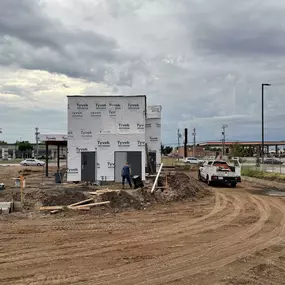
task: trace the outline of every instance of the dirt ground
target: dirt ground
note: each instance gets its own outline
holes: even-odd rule
[[[82,285],[119,284],[123,285],[144,284],[219,284],[223,285],[238,284],[285,284],[285,203],[283,198],[265,196],[260,188],[244,182],[235,189],[224,187],[205,188],[208,191],[212,191],[213,195],[204,195],[191,200],[178,199],[174,202],[162,204],[158,203],[146,209],[117,212],[87,213],[69,216],[55,215],[37,215],[32,212],[22,215],[15,213],[7,217],[0,217],[0,285],[45,285],[78,284]],[[200,187],[207,187],[201,184],[196,184]]]

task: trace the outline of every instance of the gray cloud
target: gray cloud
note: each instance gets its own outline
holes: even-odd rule
[[[128,54],[121,50],[116,41],[116,40],[93,31],[83,30],[79,28],[66,28],[61,21],[53,19],[44,14],[44,10],[39,1],[29,1],[3,0],[0,4],[0,36],[4,37],[3,43],[0,47],[0,64],[6,65],[15,64],[23,68],[45,70],[50,72],[61,73],[72,77],[83,78],[94,81],[100,82],[104,81],[105,74],[111,71],[114,64],[118,65],[135,62],[137,58],[134,55]]]
[[[200,140],[213,138],[220,139],[221,124],[229,123],[228,133],[231,137],[243,139],[258,139],[260,135],[260,90],[262,81],[272,83],[272,87],[267,89],[265,99],[267,137],[273,139],[281,139],[284,133],[283,118],[278,115],[283,113],[285,86],[284,79],[285,61],[284,57],[285,45],[283,15],[285,11],[285,2],[280,0],[253,0],[232,2],[227,0],[190,0],[172,1],[168,0],[118,1],[61,0],[56,7],[50,1],[2,0],[0,4],[0,66],[16,66],[32,70],[43,70],[89,81],[103,83],[106,88],[103,94],[147,94],[149,104],[162,104],[164,125],[163,132],[165,142],[176,142],[177,127],[192,129],[195,125]],[[3,85],[1,92],[9,92],[30,98],[29,94],[48,88],[49,84],[45,82],[23,88]],[[86,94],[94,93],[97,89],[93,87],[85,89]]]
[[[285,6],[282,1],[276,0],[271,1],[259,0],[239,1],[234,4],[230,1],[218,0],[207,8],[200,5],[199,14],[194,17],[195,23],[194,28],[191,32],[195,43],[194,45],[197,52],[207,52],[205,53],[231,57],[237,56],[248,60],[249,57],[257,58],[261,56],[266,56],[279,57],[285,55],[285,27],[283,19],[285,10]]]

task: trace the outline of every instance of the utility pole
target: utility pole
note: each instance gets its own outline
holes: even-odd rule
[[[186,159],[187,155],[187,151],[188,137],[188,130],[189,129],[185,128],[184,133],[184,156]]]
[[[196,130],[194,127],[193,131],[192,136],[193,134],[193,157],[195,157],[195,153],[196,141]]]
[[[179,156],[180,144],[180,140],[182,136],[182,135],[179,130],[178,128],[177,134],[178,144],[177,151],[178,159],[179,161]]]
[[[40,135],[39,129],[37,126],[35,129],[36,146],[36,157],[38,160],[39,145],[39,133]]]
[[[223,138],[222,139],[222,154],[224,157],[225,151],[225,145],[226,137],[226,133],[225,131],[228,126],[226,125],[222,125],[222,131],[223,129],[222,134]]]
[[[262,142],[261,151],[262,159],[262,163],[264,163],[264,87],[267,86],[271,86],[271,84],[266,84],[262,83],[262,99],[261,97],[262,101]]]

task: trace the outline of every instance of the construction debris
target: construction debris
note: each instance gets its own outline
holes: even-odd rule
[[[89,210],[93,207],[98,206],[110,204],[110,201],[95,202],[93,198],[91,198],[66,206],[48,206],[40,207],[40,211],[50,211],[51,214],[53,214],[57,213],[62,210],[66,209],[75,210]],[[95,203],[88,203],[90,202],[94,202]]]

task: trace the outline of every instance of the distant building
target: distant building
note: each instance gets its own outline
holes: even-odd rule
[[[35,151],[27,151],[24,155],[24,153],[18,150],[18,146],[14,143],[15,144],[0,144],[0,159],[2,159],[2,149],[7,149],[8,147],[8,156],[12,159],[15,152],[15,158],[34,158],[35,156]],[[45,144],[39,144],[39,151],[38,158],[42,158],[41,159],[45,158]],[[55,146],[50,146],[49,152],[49,156],[50,158],[54,158],[56,157],[57,147]],[[62,158],[66,158],[67,152],[67,151],[66,147],[61,147],[60,150],[60,157]],[[31,143],[33,147],[34,150],[36,150],[36,145],[35,143]]]

